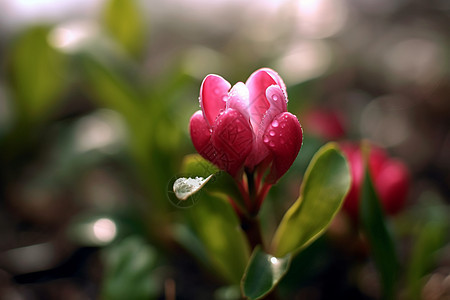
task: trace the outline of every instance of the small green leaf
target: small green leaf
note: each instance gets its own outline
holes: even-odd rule
[[[240,282],[249,258],[249,248],[248,243],[240,227],[239,221],[236,215],[228,201],[218,196],[207,193],[201,193],[197,204],[191,208],[186,210],[186,214],[187,220],[193,231],[202,243],[208,255],[207,260],[212,263],[212,268],[230,282],[236,284]]]
[[[215,174],[220,171],[217,167],[197,154],[191,154],[185,156],[183,160],[181,169],[183,173],[188,174],[188,176],[197,176],[206,177],[212,174]]]
[[[341,207],[343,200],[349,189],[350,185],[350,177],[349,168],[346,160],[334,143],[329,143],[321,148],[314,156],[306,172],[304,180],[300,192],[300,196],[297,200],[285,214],[275,234],[272,244],[273,253],[279,257],[283,256],[291,252],[296,252],[307,246],[321,235],[329,225],[332,219]]]
[[[364,181],[361,195],[360,212],[360,219],[365,233],[371,246],[371,251],[376,265],[379,272],[384,294],[384,299],[394,299],[395,283],[398,273],[398,264],[394,242],[388,229],[385,222],[383,212],[372,182],[369,171],[366,166]]]
[[[258,246],[255,249],[252,255],[241,283],[244,295],[250,299],[258,299],[269,293],[278,283],[288,270],[291,258],[291,255],[289,254],[282,258],[278,258],[266,253]]]
[[[207,183],[206,190],[212,193],[229,196],[233,199],[235,204],[238,205],[241,210],[245,211],[245,206],[244,201],[237,185],[232,176],[225,172],[220,170],[214,165],[197,154],[186,155],[182,163],[182,172],[188,176],[196,177],[195,176],[207,177],[212,174],[214,174],[213,178]]]
[[[181,177],[175,180],[174,184],[173,185],[173,190],[177,198],[181,200],[185,200],[189,197],[197,192],[210,180],[213,175],[211,175],[206,178],[200,177],[190,178]]]
[[[104,20],[105,26],[108,31],[124,48],[128,53],[134,56],[139,55],[143,49],[145,38],[145,23],[140,9],[137,2],[132,0],[110,0],[106,5],[104,13]]]

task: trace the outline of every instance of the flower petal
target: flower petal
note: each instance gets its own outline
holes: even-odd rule
[[[255,141],[252,153],[247,160],[246,165],[251,170],[269,155],[268,148],[263,143],[263,137],[265,133],[267,128],[272,122],[276,116],[287,111],[287,106],[286,99],[283,93],[281,88],[277,85],[272,85],[267,88],[265,95],[268,100],[269,100],[270,106],[267,110],[255,134]]]
[[[196,111],[192,117],[191,116],[190,123],[190,131],[191,139],[196,150],[200,154],[205,158],[211,161],[208,157],[204,155],[207,151],[208,145],[210,144],[211,134],[211,130],[201,111]]]
[[[264,119],[268,117],[271,120],[273,120],[275,116],[287,111],[287,99],[280,86],[276,85],[271,85],[273,86],[268,87],[266,91],[266,97],[268,100],[270,104],[270,106],[266,113],[264,117]]]
[[[404,164],[399,161],[391,160],[386,162],[376,175],[374,182],[375,188],[380,198],[385,212],[392,215],[401,211],[406,202],[410,183],[408,170]],[[373,169],[370,173],[374,174]]]
[[[271,124],[266,129],[263,139],[263,143],[267,146],[273,157],[273,160],[270,172],[266,178],[266,182],[271,183],[275,183],[290,167],[296,158],[301,147],[303,138],[302,129],[298,120],[295,116],[288,112],[284,112],[274,118]]]
[[[266,72],[274,79],[277,84],[281,88],[284,95],[285,95],[286,101],[286,102],[288,101],[287,97],[286,86],[282,79],[277,72],[269,68],[263,68],[259,70],[262,70]]]
[[[214,126],[211,138],[212,144],[216,150],[217,155],[213,161],[218,167],[228,172],[235,177],[242,168],[247,157],[252,150],[253,138],[253,132],[247,119],[239,112],[233,109],[228,109],[225,113],[221,114],[217,119]]]
[[[266,71],[263,68],[252,73],[246,82],[246,85],[249,90],[249,106],[250,118],[253,129],[255,133],[258,132],[259,127],[262,120],[266,112],[270,105],[266,97],[266,90],[269,86],[278,84],[273,77]]]
[[[343,152],[348,160],[352,179],[351,186],[349,191],[343,204],[343,208],[348,212],[350,216],[356,220],[358,216],[359,205],[359,201],[361,190],[360,188],[363,180],[364,170],[363,160],[362,155],[360,149],[360,145],[347,142],[342,142],[344,143],[340,143],[340,147]]]
[[[230,83],[220,76],[211,74],[206,76],[202,83],[200,91],[200,104],[205,118],[208,123],[212,128],[214,122],[220,113],[225,110],[228,91],[232,85]]]
[[[242,82],[237,82],[233,87],[229,93],[229,98],[226,104],[226,108],[232,108],[236,110],[242,114],[242,115],[248,119],[249,119],[249,113],[248,109],[249,101],[249,91],[246,85]]]

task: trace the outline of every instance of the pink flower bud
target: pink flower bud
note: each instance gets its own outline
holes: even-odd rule
[[[405,165],[400,161],[390,158],[384,149],[375,146],[371,146],[368,165],[375,189],[381,202],[383,208],[386,214],[392,215],[400,212],[405,205],[410,183],[409,172]],[[352,178],[352,182],[350,190],[344,202],[343,207],[351,216],[356,219],[358,215],[360,195],[364,177],[364,164],[360,145],[351,143],[342,143],[341,148],[349,161]]]
[[[337,111],[333,110],[317,109],[310,110],[304,115],[302,123],[303,123],[304,127],[308,133],[326,140],[336,140],[342,138],[346,133],[344,119],[342,115]]]
[[[246,83],[239,82],[231,88],[231,84],[218,75],[208,75],[203,81],[200,92],[200,101],[201,111],[195,112],[190,121],[190,130],[192,142],[199,154],[233,176],[239,176],[244,168],[250,172],[254,172],[259,166],[264,168],[271,167],[265,181],[273,184],[287,171],[294,161],[302,144],[302,130],[300,124],[295,116],[287,112],[287,96],[285,84],[276,72],[267,68],[262,68],[251,74]]]

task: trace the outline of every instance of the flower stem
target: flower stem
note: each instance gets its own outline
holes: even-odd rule
[[[256,199],[256,211],[259,211],[264,200],[272,185],[268,183],[265,183],[259,192]]]
[[[241,226],[246,235],[248,241],[252,251],[256,246],[260,245],[264,250],[265,248],[263,238],[261,232],[260,223],[258,218],[257,217],[247,216],[243,216],[242,220],[241,221]]]

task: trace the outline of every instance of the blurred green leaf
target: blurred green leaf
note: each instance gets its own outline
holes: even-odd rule
[[[185,156],[183,160],[181,169],[183,173],[189,176],[195,176],[208,177],[209,175],[218,173],[220,170],[214,165],[210,162],[201,157],[199,154],[191,154]]]
[[[242,281],[242,288],[244,295],[250,299],[258,299],[269,293],[278,283],[288,270],[291,258],[290,254],[282,258],[278,258],[266,253],[258,247],[256,247],[251,257]]]
[[[120,74],[114,71],[111,67],[97,60],[93,57],[89,55],[81,55],[81,65],[83,69],[83,74],[86,80],[88,90],[92,95],[94,100],[98,101],[100,105],[114,110],[121,114],[124,118],[131,136],[129,146],[134,156],[140,163],[144,169],[143,174],[151,174],[148,170],[144,170],[147,166],[151,165],[150,161],[151,149],[152,144],[149,141],[152,133],[151,126],[151,109],[147,109],[142,100],[137,88],[128,83]],[[156,182],[153,178],[151,181]]]
[[[360,220],[371,247],[371,251],[376,265],[380,275],[380,279],[383,287],[384,299],[394,299],[395,283],[398,273],[398,262],[396,254],[394,242],[386,225],[382,209],[377,195],[375,191],[371,177],[368,168],[366,167],[363,186],[361,194],[360,213]]]
[[[104,273],[104,277],[101,294],[101,299],[150,299],[155,297],[160,288],[157,278],[153,273],[156,263],[157,252],[153,248],[140,238],[136,237],[128,237],[119,243],[107,248],[102,251],[102,256],[105,268]]]
[[[225,286],[220,288],[215,291],[214,295],[214,299],[217,300],[238,300],[242,299],[240,287],[237,285],[233,285],[231,286]]]
[[[107,30],[124,48],[127,52],[133,56],[138,56],[143,50],[145,39],[145,24],[143,16],[137,2],[133,0],[109,0],[106,4],[104,12],[104,24]]]
[[[239,221],[229,202],[221,197],[207,193],[202,193],[200,197],[197,205],[187,210],[185,214],[192,229],[202,243],[208,255],[206,262],[212,262],[211,268],[215,270],[231,283],[237,284],[240,282],[249,258],[249,247],[246,239],[240,227]]]
[[[211,263],[208,259],[208,253],[205,247],[202,242],[190,226],[186,226],[188,225],[181,223],[179,224],[175,224],[172,229],[174,237],[178,242],[182,245],[193,255],[200,261],[203,261],[207,265],[211,265]]]
[[[305,178],[300,191],[300,196],[297,200],[285,214],[275,234],[272,244],[273,253],[279,257],[283,256],[291,252],[296,252],[307,246],[321,235],[329,225],[332,219],[338,211],[350,186],[350,179],[349,168],[346,160],[339,150],[336,144],[332,143],[328,143],[319,150],[313,158],[305,174]]]
[[[127,120],[133,124],[134,122],[138,123],[140,121],[142,112],[139,107],[141,98],[136,89],[127,82],[116,72],[115,72],[109,67],[97,60],[93,57],[88,55],[81,55],[81,64],[87,80],[89,90],[94,94],[96,100],[98,100],[102,105],[115,110],[122,114]]]
[[[421,279],[425,276],[432,266],[435,261],[438,250],[442,248],[448,240],[448,228],[449,224],[448,217],[448,209],[445,205],[439,204],[434,204],[427,207],[421,207],[421,214],[426,216],[427,220],[420,221],[418,225],[419,230],[415,236],[417,237],[415,241],[409,262],[409,266],[407,270],[407,278],[408,294],[409,299],[420,299],[421,290],[423,283]],[[417,217],[413,220],[417,222]]]
[[[205,187],[208,192],[212,193],[216,193],[232,197],[235,203],[239,206],[241,210],[245,211],[245,206],[244,201],[238,187],[235,182],[231,175],[225,172],[221,171],[214,165],[200,156],[199,154],[193,154],[185,156],[182,165],[182,172],[191,177],[200,176],[205,178],[212,174],[215,174],[211,181],[207,183]]]
[[[59,100],[66,83],[66,70],[67,64],[65,56],[50,46],[48,42],[48,35],[51,28],[39,26],[41,27],[32,27],[19,36],[12,47],[11,56],[9,62],[11,81],[11,87],[15,96],[19,115],[25,121],[31,123],[44,117],[50,113],[53,105]]]

